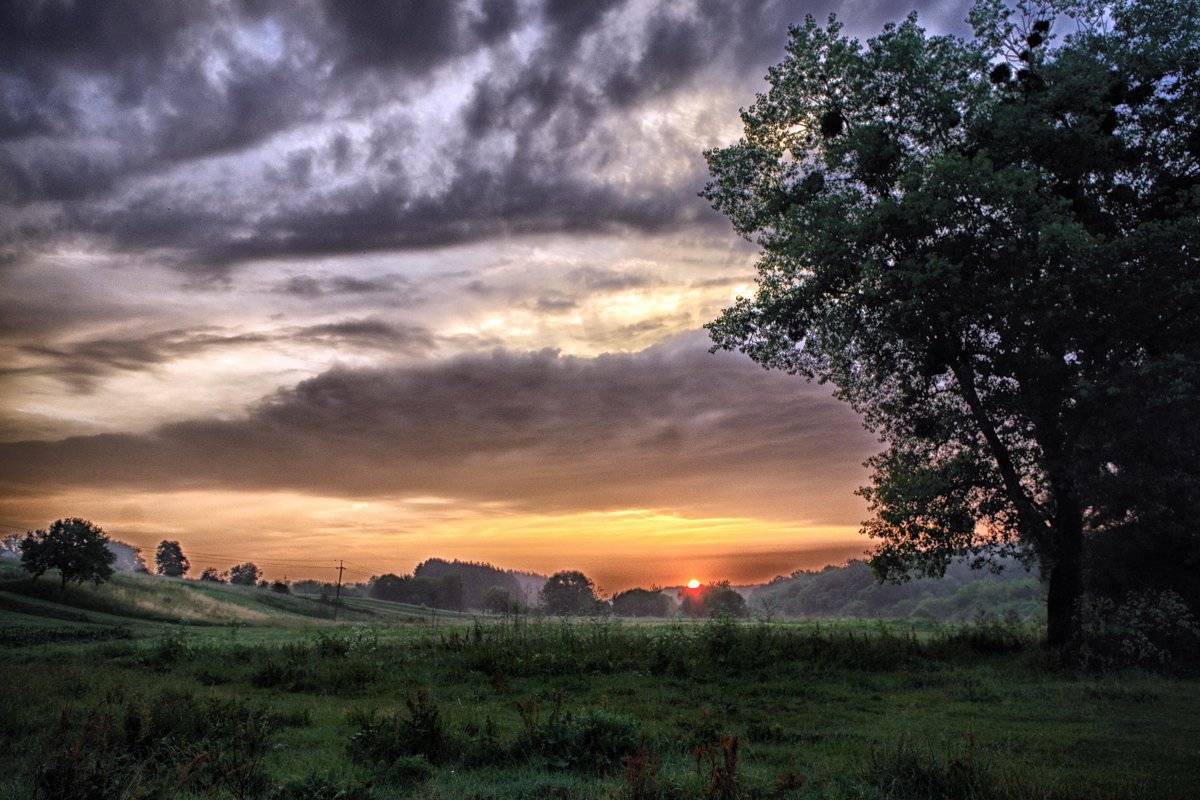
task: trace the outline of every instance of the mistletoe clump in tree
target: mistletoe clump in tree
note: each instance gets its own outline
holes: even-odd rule
[[[743,115],[746,136],[737,144],[705,153],[713,176],[703,195],[762,249],[755,296],[741,299],[708,327],[717,347],[742,351],[763,365],[831,383],[884,441],[865,494],[873,514],[863,530],[879,541],[871,562],[880,578],[941,574],[953,558],[971,555],[978,566],[1006,555],[1037,563],[1048,580],[1048,640],[1057,647],[1074,637],[1088,542],[1114,534],[1179,562],[1200,565],[1194,522],[1200,503],[1200,128],[1200,2],[1190,0],[1002,2],[985,0],[971,10],[974,39],[928,36],[912,16],[863,45],[843,35],[836,19],[792,28],[787,59],[768,73],[769,88]]]

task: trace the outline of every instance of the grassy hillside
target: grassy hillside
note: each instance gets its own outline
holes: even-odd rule
[[[278,593],[264,588],[178,579],[137,573],[116,573],[110,581],[97,586],[71,584],[61,593],[54,573],[34,580],[17,565],[0,563],[0,614],[26,616],[25,625],[37,619],[104,624],[183,622],[199,625],[227,625],[233,623],[280,625],[319,624],[332,622],[334,607],[316,597]],[[384,624],[425,621],[431,617],[428,609],[357,598],[346,600],[340,615],[344,621]],[[462,617],[450,612],[436,612],[439,618]]]

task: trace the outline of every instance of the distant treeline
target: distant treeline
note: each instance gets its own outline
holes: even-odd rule
[[[1005,562],[1001,573],[972,569],[965,561],[950,564],[943,579],[916,579],[900,584],[879,584],[866,561],[855,560],[844,566],[830,566],[818,571],[799,571],[755,589],[750,598],[750,607],[784,616],[831,618],[923,618],[951,621],[969,620],[979,611],[1002,615],[1012,612],[1025,619],[1045,614],[1045,588],[1036,576],[1014,561]]]
[[[681,590],[682,607],[671,594],[656,588],[626,590],[615,595],[610,603],[596,599],[596,609],[622,617],[707,616],[714,612],[740,616],[752,613],[768,617],[901,619],[910,617],[952,621],[970,620],[980,611],[999,615],[1014,614],[1026,620],[1044,615],[1044,585],[1015,561],[1005,562],[1001,573],[971,569],[965,561],[952,564],[942,579],[916,579],[900,584],[879,584],[866,561],[856,560],[845,565],[827,567],[818,571],[799,571],[753,589],[746,604],[726,583],[709,585],[693,597]],[[374,577],[366,587],[367,595],[379,599],[451,610],[505,613],[539,606],[540,597],[528,588],[530,578],[544,584],[545,577],[501,569],[490,564],[433,558],[419,564],[411,575],[386,574]]]
[[[391,573],[373,577],[369,584],[369,595],[378,599],[456,610],[484,610],[502,612],[537,602],[535,597],[525,598],[525,586],[532,575],[501,569],[486,563],[431,558],[417,565],[411,575],[398,576]],[[543,583],[546,578],[538,576]]]

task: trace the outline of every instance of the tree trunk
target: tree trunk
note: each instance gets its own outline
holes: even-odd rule
[[[1047,603],[1047,642],[1051,648],[1061,648],[1075,638],[1079,628],[1077,605],[1082,592],[1083,550],[1082,514],[1077,501],[1072,497],[1060,497],[1055,521],[1056,539],[1055,557],[1050,569]]]

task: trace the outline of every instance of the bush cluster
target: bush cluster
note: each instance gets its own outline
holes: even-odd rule
[[[269,786],[264,764],[277,723],[265,709],[240,702],[211,699],[201,701],[189,694],[165,693],[152,698],[109,701],[85,710],[64,709],[55,733],[44,743],[38,757],[34,797],[58,800],[86,800],[100,798],[172,796],[182,790],[208,795],[227,794],[237,798],[264,797]]]
[[[1131,592],[1121,601],[1085,594],[1079,608],[1081,635],[1076,645],[1080,666],[1092,669],[1107,669],[1133,666],[1152,669],[1167,669],[1180,662],[1195,662],[1200,656],[1200,624],[1181,597],[1172,590]]]

